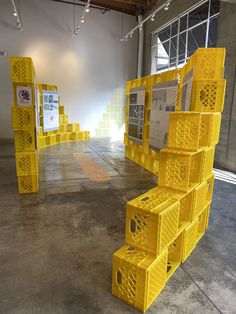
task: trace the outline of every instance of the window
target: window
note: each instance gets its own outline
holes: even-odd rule
[[[172,68],[178,67],[185,63],[189,57],[193,54],[196,49],[200,47],[216,47],[218,22],[219,8],[220,0],[208,0],[203,3],[186,12],[181,16],[162,28],[157,30],[152,34],[151,49],[151,55],[152,65],[151,72],[152,74]]]

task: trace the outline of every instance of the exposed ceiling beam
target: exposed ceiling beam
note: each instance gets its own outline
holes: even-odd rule
[[[113,2],[120,2],[122,6],[124,4],[122,3],[129,4],[133,4],[133,5],[146,7],[147,5],[147,0],[113,0]],[[110,2],[112,2],[111,0]]]
[[[127,3],[118,4],[118,2],[117,1],[103,0],[94,0],[90,2],[93,4],[97,4],[95,5],[103,6],[110,9],[126,13],[131,15],[135,15],[136,9],[136,5]]]

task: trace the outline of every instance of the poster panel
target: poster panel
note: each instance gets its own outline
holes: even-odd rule
[[[149,138],[150,140],[149,145],[153,148],[159,150],[167,147],[168,138],[169,120],[169,113],[175,110],[178,88],[178,80],[166,82],[164,83],[160,83],[153,86],[152,95],[152,100],[150,120],[150,125]]]
[[[16,95],[17,105],[20,106],[32,106],[32,87],[30,86],[18,86],[20,85],[16,86]]]
[[[132,140],[141,141],[142,141],[143,137],[143,130],[144,116],[145,96],[145,89],[143,88],[132,88],[130,92],[129,114],[129,120],[128,135]]]
[[[182,94],[181,107],[181,111],[189,111],[190,107],[191,99],[192,88],[193,76],[193,68],[191,71],[186,74],[183,81]]]
[[[54,91],[47,91],[43,90],[43,124],[44,132],[52,131],[55,130],[59,130],[59,108],[58,97],[58,93]]]

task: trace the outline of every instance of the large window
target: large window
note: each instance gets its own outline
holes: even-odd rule
[[[199,47],[216,47],[219,9],[220,1],[216,0],[208,0],[194,7],[163,27],[159,29],[152,34],[151,51],[151,58],[152,62],[151,73],[153,74],[164,70],[181,66],[194,52]]]

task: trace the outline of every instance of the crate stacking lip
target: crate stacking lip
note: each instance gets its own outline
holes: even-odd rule
[[[34,107],[12,106],[12,126],[13,130],[31,130],[35,128],[35,112]]]
[[[16,166],[17,176],[21,176],[36,175],[38,174],[38,160],[37,153],[35,152],[17,152],[16,155]]]
[[[160,256],[156,257],[142,250],[126,245],[125,245],[113,254],[112,288],[112,294],[122,300],[143,312],[147,310],[165,286],[166,282],[167,256],[168,253],[166,249]]]
[[[174,239],[177,235],[178,232],[180,204],[178,200],[171,198],[172,194],[166,188],[160,188],[155,190],[155,192],[148,192],[127,203],[126,214],[126,243],[139,248],[157,256],[163,252]]]

